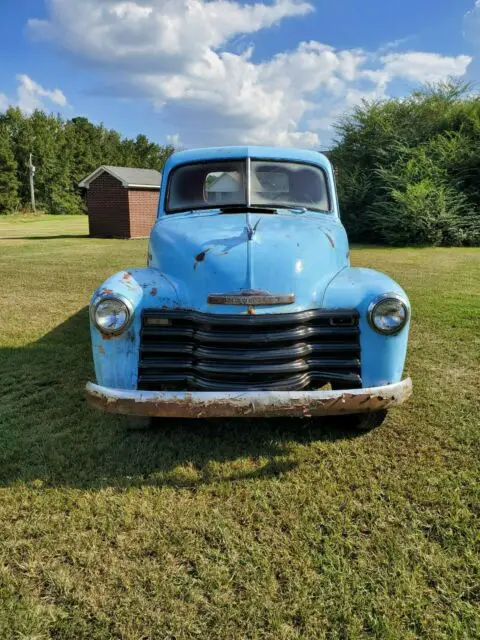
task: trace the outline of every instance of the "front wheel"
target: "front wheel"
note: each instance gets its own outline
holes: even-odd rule
[[[373,411],[375,412],[356,414],[345,415],[342,420],[346,426],[357,431],[368,432],[378,427],[383,423],[387,416],[388,411],[386,410]]]

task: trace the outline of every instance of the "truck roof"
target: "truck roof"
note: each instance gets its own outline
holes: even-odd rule
[[[248,158],[252,158],[304,162],[318,165],[327,168],[331,165],[326,156],[316,151],[311,150],[285,147],[253,146],[226,146],[224,147],[210,147],[187,150],[174,153],[167,162],[166,170],[169,170],[178,165],[196,162],[219,160],[231,160]]]

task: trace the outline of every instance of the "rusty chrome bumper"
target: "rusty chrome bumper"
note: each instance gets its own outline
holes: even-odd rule
[[[157,417],[207,418],[214,417],[277,417],[282,416],[299,417],[372,412],[401,404],[409,398],[412,392],[412,381],[408,378],[400,382],[383,386],[342,391],[268,392],[163,392],[126,390],[103,387],[89,382],[86,387],[86,394],[89,405],[106,412],[130,415]]]

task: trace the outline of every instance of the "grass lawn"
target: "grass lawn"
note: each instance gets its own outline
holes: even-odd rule
[[[124,267],[144,265],[147,242],[86,239],[86,218],[31,220],[6,219],[0,223],[1,324],[0,335],[0,639],[58,640],[307,639],[472,639],[480,637],[479,535],[480,341],[480,251],[476,249],[354,249],[353,263],[387,271],[407,289],[413,303],[413,327],[407,368],[416,385],[412,402],[393,412],[381,429],[360,436],[326,422],[288,421],[166,422],[163,428],[144,430],[116,416],[105,416],[87,408],[82,389],[92,374],[86,306],[93,289],[108,275]]]
[[[88,236],[88,217],[85,215],[14,215],[10,216],[0,216],[0,239],[14,239],[19,238],[28,239],[32,239],[44,237],[60,239],[64,237],[77,236]]]

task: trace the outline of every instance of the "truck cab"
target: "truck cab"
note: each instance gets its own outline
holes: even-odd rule
[[[157,220],[151,232],[146,269],[127,269],[112,276],[94,292],[90,306],[91,333],[96,382],[87,384],[87,397],[91,405],[105,411],[156,417],[251,417],[351,415],[356,426],[365,430],[381,423],[390,407],[404,402],[411,393],[411,380],[402,378],[407,348],[411,306],[403,289],[387,275],[368,269],[350,267],[348,238],[340,219],[333,167],[324,155],[308,150],[255,147],[228,147],[184,151],[172,154],[164,169]]]

